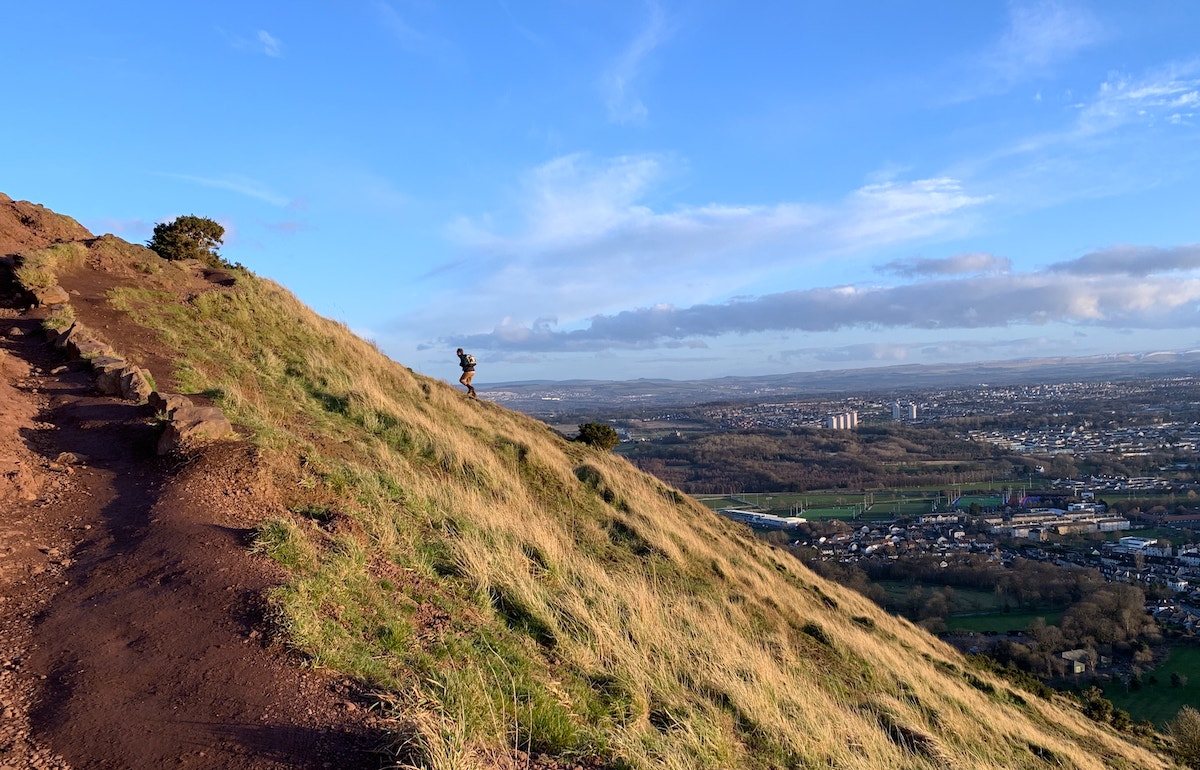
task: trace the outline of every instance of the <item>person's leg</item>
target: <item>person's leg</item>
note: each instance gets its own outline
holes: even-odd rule
[[[464,378],[463,383],[468,389],[469,394],[474,397],[476,396],[476,392],[472,384],[471,385],[475,371],[469,371],[464,373]]]

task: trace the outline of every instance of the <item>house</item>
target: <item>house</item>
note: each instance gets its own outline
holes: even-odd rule
[[[1074,675],[1080,675],[1086,673],[1091,660],[1092,652],[1086,649],[1076,649],[1062,652],[1060,657],[1067,662],[1067,670]]]

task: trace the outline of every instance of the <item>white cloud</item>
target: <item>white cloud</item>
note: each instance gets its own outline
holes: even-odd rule
[[[1121,276],[1144,277],[1157,273],[1195,270],[1200,269],[1200,243],[1170,248],[1143,247],[1127,245],[1116,246],[1090,253],[1077,259],[1055,264],[1049,267],[1049,271],[1088,276]]]
[[[936,259],[916,258],[893,261],[877,267],[878,271],[909,278],[923,276],[950,276],[954,275],[1007,273],[1011,271],[1011,261],[1006,258],[980,252],[956,255],[946,258]]]
[[[268,56],[277,58],[282,56],[282,43],[268,32],[264,30],[259,30],[257,34],[258,43],[260,43],[262,52]]]
[[[963,213],[986,199],[969,194],[955,179],[938,178],[867,185],[832,206],[790,202],[767,205],[704,204],[659,211],[647,203],[657,187],[680,165],[674,158],[649,154],[598,160],[582,154],[557,158],[532,171],[525,180],[518,219],[504,233],[487,217],[455,222],[451,234],[469,255],[438,272],[439,280],[460,266],[471,273],[472,318],[488,326],[519,309],[525,322],[536,316],[559,318],[567,323],[640,303],[668,302],[690,304],[730,295],[763,280],[881,244],[890,245],[934,236],[957,227]]]
[[[1196,77],[1200,65],[1196,62],[1188,62],[1150,73],[1140,78],[1117,74],[1110,75],[1099,87],[1095,97],[1081,108],[1077,128],[1080,134],[1089,135],[1108,131],[1133,123],[1149,124],[1161,119],[1169,119],[1182,108],[1199,106],[1200,78]]]
[[[617,123],[642,123],[648,115],[648,110],[637,93],[635,86],[650,55],[669,35],[664,13],[656,2],[649,2],[649,19],[638,34],[610,65],[600,78],[600,86],[610,121]]]
[[[1103,275],[1080,274],[1069,269],[938,280],[893,287],[842,286],[790,291],[721,303],[678,307],[659,305],[592,317],[584,328],[556,332],[549,322],[527,328],[510,322],[502,336],[498,331],[468,338],[473,347],[512,348],[545,352],[651,348],[667,342],[774,331],[832,332],[848,329],[902,328],[932,330],[1001,328],[1022,325],[1062,324],[1117,329],[1200,328],[1200,278],[1169,275],[1150,275],[1133,284]]]

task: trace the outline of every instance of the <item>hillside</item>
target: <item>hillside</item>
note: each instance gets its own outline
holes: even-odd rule
[[[111,493],[99,513],[105,534],[65,534],[56,564],[34,598],[14,590],[15,602],[42,602],[30,611],[28,663],[47,677],[32,682],[25,750],[47,766],[161,767],[167,748],[145,749],[136,737],[166,730],[160,722],[219,724],[238,734],[231,742],[194,729],[177,762],[194,767],[316,766],[331,753],[366,763],[366,746],[378,738],[400,765],[433,768],[1164,768],[1172,764],[1144,740],[1089,720],[1067,698],[1042,699],[977,670],[939,641],[830,582],[615,456],[566,441],[543,424],[407,370],[338,324],[318,317],[280,286],[240,269],[217,273],[196,264],[170,263],[111,236],[96,238],[65,217],[0,198],[0,253],[13,254],[24,285],[41,291],[42,307],[12,313],[22,332],[5,340],[11,356],[62,355],[33,342],[36,323],[82,327],[146,373],[160,393],[181,393],[221,409],[237,431],[219,440],[154,454],[165,413],[109,396],[92,403],[86,367],[14,361],[4,375],[30,397],[68,399],[76,413],[57,430],[105,431],[87,464],[59,458],[61,440],[28,440],[52,409],[23,410],[21,398],[2,390],[16,469],[0,495],[30,503],[5,529],[82,520],[87,511],[54,517],[58,503]],[[107,697],[122,702],[123,760],[95,745],[99,717]],[[270,717],[270,729],[249,730],[252,714]],[[175,721],[160,718],[171,707],[196,710]],[[286,665],[278,650],[293,650],[303,665]],[[260,686],[245,687],[250,672],[263,674]],[[380,704],[368,717],[362,697]]]

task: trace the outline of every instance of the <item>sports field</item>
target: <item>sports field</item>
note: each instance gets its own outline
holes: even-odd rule
[[[697,495],[697,499],[712,509],[731,508],[760,511],[782,516],[799,516],[813,520],[841,519],[848,520],[886,521],[901,517],[914,517],[932,512],[939,503],[944,504],[947,498],[942,492],[931,490],[885,490],[872,492],[825,491],[806,493],[781,492],[773,493],[751,493],[722,496]]]
[[[1000,496],[967,496],[965,495],[958,498],[954,501],[954,505],[963,510],[968,509],[974,503],[984,510],[1001,508],[1004,504],[1004,499]]]

